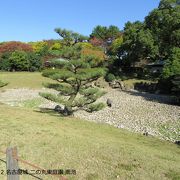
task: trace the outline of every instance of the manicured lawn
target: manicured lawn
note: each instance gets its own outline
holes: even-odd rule
[[[2,80],[4,82],[8,82],[9,84],[5,87],[3,87],[3,89],[10,88],[27,88],[36,89],[41,88],[43,87],[42,83],[45,82],[51,82],[51,80],[42,76],[40,72],[35,72],[31,73],[27,72],[0,72],[0,80]]]
[[[180,149],[175,145],[171,143],[158,140],[158,139],[135,134],[106,125],[94,123],[72,118],[63,118],[53,114],[47,114],[36,112],[31,109],[10,107],[4,105],[0,105],[0,149],[3,150],[10,146],[17,146],[19,151],[19,156],[42,167],[49,169],[77,169],[77,176],[69,176],[69,179],[100,179],[104,180],[113,179],[136,179],[140,180],[149,179],[176,179],[180,178]],[[24,169],[32,169],[32,168],[20,163],[20,167]],[[0,169],[5,169],[5,165],[0,162]],[[4,155],[0,153],[0,159],[5,159]],[[22,179],[28,179],[28,176],[23,176]],[[48,176],[44,176],[45,179],[52,179]],[[0,179],[6,179],[5,176],[1,176]]]
[[[29,88],[34,89],[41,88],[43,87],[42,83],[45,82],[52,82],[52,80],[47,78],[43,77],[40,72],[35,72],[31,73],[27,72],[0,72],[0,80],[4,81],[9,83],[8,86],[4,87],[5,88]],[[134,79],[128,79],[123,81],[128,87],[132,87],[135,83],[145,82],[149,83],[153,81],[146,80]]]
[[[125,80],[123,81],[126,86],[130,88],[134,88],[132,87],[137,83],[143,82],[143,83],[147,82],[145,83],[153,83],[154,81],[149,80],[145,80],[141,79],[143,80],[139,79],[127,79],[129,80]]]

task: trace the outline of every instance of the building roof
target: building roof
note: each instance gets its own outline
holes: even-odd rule
[[[147,66],[164,66],[165,62],[163,60],[160,60],[156,61],[152,63],[147,64]]]

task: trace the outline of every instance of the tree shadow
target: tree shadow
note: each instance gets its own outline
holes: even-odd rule
[[[139,91],[135,90],[130,90],[132,91],[122,91],[124,92],[131,95],[136,96],[140,96],[144,98],[144,99],[148,101],[157,102],[163,104],[174,105],[178,106],[177,98],[173,96],[158,94],[154,94],[152,93]]]
[[[68,118],[66,117],[70,118],[75,116],[71,115],[64,115],[63,113],[59,112],[54,109],[50,108],[39,108],[39,110],[33,110],[36,112],[41,113],[45,113],[55,117],[56,117],[66,118],[64,117]]]
[[[34,110],[35,112],[42,113],[46,113],[52,116],[59,117],[66,117],[64,115],[58,112],[51,108],[39,108],[39,110]]]

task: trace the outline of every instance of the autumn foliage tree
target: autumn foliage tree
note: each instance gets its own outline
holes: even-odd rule
[[[90,43],[94,46],[103,46],[103,40],[100,39],[94,36],[91,36],[90,41]]]
[[[104,50],[106,54],[108,50],[110,45],[111,45],[114,40],[122,35],[118,27],[116,26],[110,25],[112,26],[107,27],[105,26],[101,26],[99,25],[95,27],[92,32],[90,36],[91,38],[90,42],[94,44],[95,45],[101,44],[100,45]]]
[[[37,42],[33,42],[31,43],[34,53],[40,56],[43,56],[47,54],[48,50],[48,43],[44,41],[39,41]]]
[[[94,49],[87,48],[83,48],[81,51],[81,54],[84,59],[86,59],[87,62],[92,63],[92,65],[97,66],[100,64],[102,64],[107,58],[107,57],[102,50]]]
[[[20,42],[13,41],[9,42],[8,42],[0,44],[0,53],[5,53],[10,52],[8,53],[16,51],[17,49],[17,51],[32,52],[33,50],[32,46],[29,44],[24,43]]]

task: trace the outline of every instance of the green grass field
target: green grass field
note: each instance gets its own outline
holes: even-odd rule
[[[9,83],[8,86],[7,86],[2,89],[13,88],[29,88],[34,89],[41,88],[43,87],[42,83],[45,82],[51,82],[53,81],[49,79],[42,76],[41,77],[41,73],[37,72],[30,73],[28,72],[0,72],[0,80],[4,81]],[[152,81],[145,80],[133,79],[128,79],[123,81],[127,87],[132,88],[136,82],[137,83],[144,82],[151,83]]]
[[[99,124],[78,119],[72,118],[66,118],[60,117],[56,114],[52,113],[44,113],[38,112],[28,107],[24,108],[18,107],[11,107],[0,103],[0,150],[4,150],[8,147],[17,146],[19,155],[23,159],[48,169],[74,169],[77,171],[77,175],[66,176],[69,178],[67,179],[86,180],[112,180],[116,179],[155,180],[169,179],[176,180],[180,179],[180,148],[176,145],[172,143],[159,140],[159,139],[151,137],[146,137],[142,135],[133,133],[120,129],[115,128],[109,125]],[[47,79],[42,78],[39,73],[0,73],[0,79],[9,82],[9,88],[20,87],[37,88],[41,88],[42,81]],[[22,169],[34,169],[21,163],[18,163]],[[23,180],[29,180],[34,178],[24,175],[20,178]],[[5,170],[5,164],[0,161],[0,170]],[[58,179],[50,176],[43,176],[43,179]],[[0,179],[4,180],[7,179],[5,175],[0,175]],[[0,159],[5,159],[5,155],[0,154]]]
[[[125,80],[123,81],[125,85],[129,88],[133,88],[136,83],[142,83],[140,82],[147,83],[154,83],[155,81],[148,80],[138,79],[127,79],[129,80]]]
[[[2,80],[4,82],[8,82],[8,85],[4,87],[3,88],[3,89],[12,88],[29,88],[34,89],[41,88],[43,87],[43,83],[47,82],[51,82],[53,81],[49,79],[42,76],[41,77],[41,73],[37,72],[30,73],[28,72],[0,72],[0,80]]]

